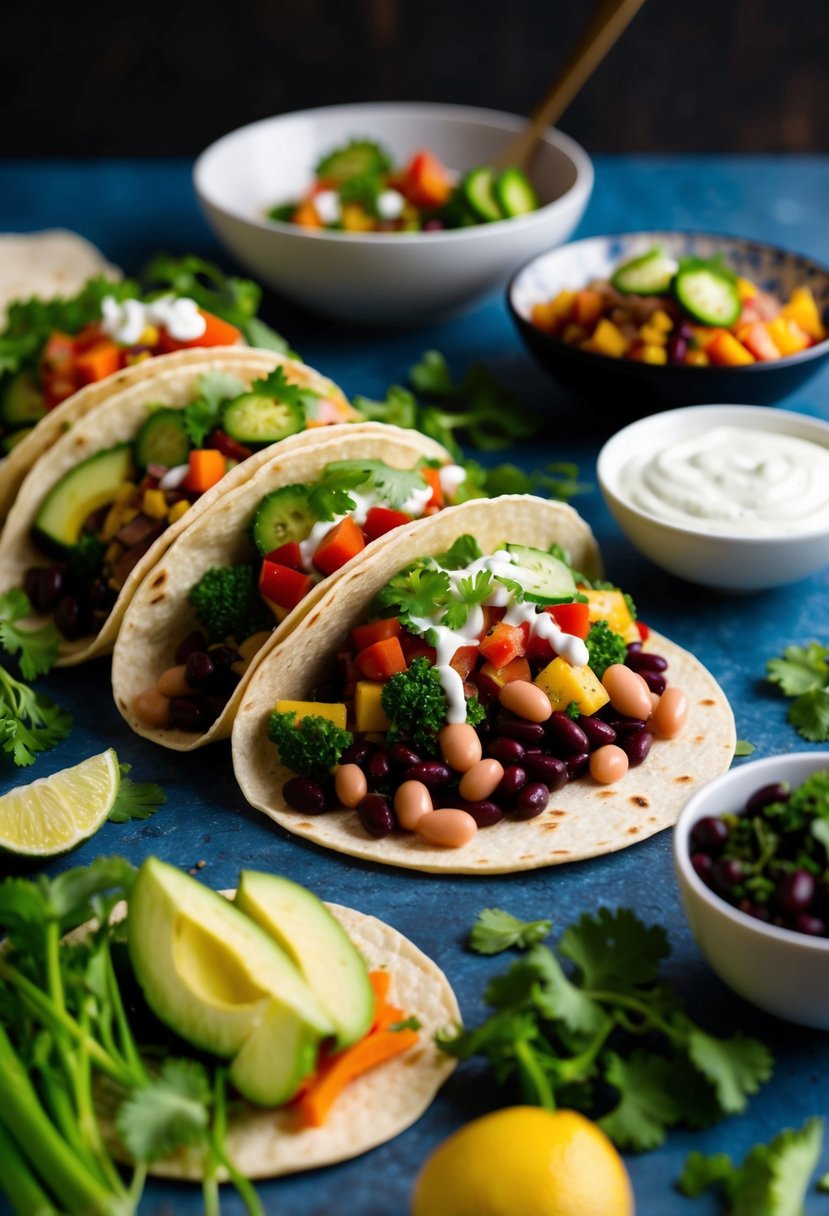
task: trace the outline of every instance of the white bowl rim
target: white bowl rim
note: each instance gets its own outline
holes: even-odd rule
[[[695,894],[716,913],[740,927],[751,930],[761,937],[787,945],[794,945],[821,955],[829,954],[829,938],[820,938],[765,923],[743,912],[723,899],[706,886],[696,872],[690,862],[690,831],[698,819],[705,817],[699,810],[715,789],[726,789],[750,769],[758,775],[757,789],[773,782],[763,779],[776,773],[779,782],[781,762],[792,762],[793,767],[803,766],[802,782],[812,772],[829,767],[829,751],[801,752],[782,753],[759,759],[729,770],[715,778],[693,794],[682,810],[673,831],[673,849],[675,865]]]
[[[755,547],[782,542],[789,543],[804,541],[826,535],[829,530],[825,525],[797,528],[793,526],[791,532],[752,535],[720,530],[712,533],[702,524],[698,527],[664,519],[641,508],[626,495],[608,470],[616,455],[616,449],[621,448],[635,430],[644,431],[672,418],[691,417],[702,419],[704,414],[715,415],[720,411],[736,411],[728,425],[747,425],[776,421],[782,424],[776,431],[795,437],[791,428],[793,424],[810,426],[825,439],[824,445],[829,452],[829,421],[806,414],[774,407],[733,403],[708,403],[710,404],[684,406],[647,415],[630,423],[611,436],[600,449],[596,465],[598,482],[605,495],[616,500],[639,519],[649,524],[654,524],[677,536],[703,538],[712,543],[740,544]],[[611,468],[618,476],[619,466],[614,463]]]
[[[344,111],[363,112],[367,115],[381,111],[392,114],[416,113],[427,119],[431,116],[462,119],[502,128],[506,134],[518,132],[528,119],[507,112],[480,107],[442,103],[406,101],[402,102],[362,102],[313,107],[259,119],[225,133],[200,153],[194,165],[192,177],[196,193],[203,202],[222,214],[265,232],[277,232],[306,240],[328,240],[358,244],[399,246],[401,242],[438,243],[452,240],[480,240],[481,234],[503,231],[504,224],[510,224],[510,231],[530,228],[547,218],[549,212],[563,203],[589,199],[593,189],[595,173],[591,159],[583,147],[571,137],[554,127],[547,128],[542,138],[566,156],[574,166],[576,177],[573,185],[557,198],[524,215],[462,228],[425,232],[397,233],[368,233],[308,230],[291,223],[257,218],[217,203],[204,187],[207,161],[224,145],[244,132],[278,123],[282,120],[322,117]]]

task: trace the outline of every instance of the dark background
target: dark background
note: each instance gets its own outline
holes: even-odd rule
[[[0,157],[193,155],[223,132],[260,117],[316,105],[374,99],[430,100],[477,104],[526,114],[540,98],[591,9],[584,0],[250,0],[108,3],[4,0],[0,41]],[[649,0],[560,124],[593,152],[677,151],[814,152],[829,150],[829,2],[825,0]]]

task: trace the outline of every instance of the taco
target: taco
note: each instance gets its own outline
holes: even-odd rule
[[[71,231],[55,229],[25,234],[0,234],[0,326],[6,325],[8,305],[23,298],[37,297],[42,300],[74,294],[93,276],[103,275],[112,280],[120,278],[120,272],[108,263],[100,251],[86,239]]]
[[[311,368],[272,352],[240,348],[162,371],[117,393],[81,418],[45,453],[21,486],[0,541],[0,591],[23,585],[38,616],[54,621],[61,635],[58,664],[71,665],[111,651],[126,606],[143,578],[170,545],[218,497],[244,482],[273,454],[273,443],[290,440],[290,451],[317,442],[321,427],[356,416],[339,389]]]
[[[155,375],[158,370],[199,361],[206,350],[246,345],[286,352],[286,343],[254,315],[261,293],[252,282],[229,278],[200,259],[159,259],[148,268],[142,283],[132,280],[115,282],[100,271],[70,297],[19,299],[11,305],[0,340],[4,358],[0,375],[0,525],[6,517],[26,473],[72,423],[118,391]]]
[[[134,731],[176,750],[189,750],[227,736],[254,664],[294,628],[352,561],[394,539],[398,530],[475,490],[442,446],[418,433],[376,423],[360,423],[319,433],[319,442],[296,449],[288,439],[241,486],[212,504],[170,547],[138,589],[124,617],[113,655],[112,680],[116,705]]]
[[[420,870],[462,873],[510,872],[584,858],[626,847],[672,824],[691,791],[730,765],[735,744],[734,719],[723,693],[709,672],[691,655],[636,622],[629,599],[618,589],[597,581],[600,558],[590,529],[571,508],[526,496],[465,503],[414,525],[344,577],[258,666],[240,706],[232,733],[233,764],[246,800],[293,833],[352,856]]]

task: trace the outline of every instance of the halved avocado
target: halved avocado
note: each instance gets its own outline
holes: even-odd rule
[[[120,487],[133,478],[134,468],[132,445],[127,442],[99,452],[82,461],[57,481],[41,503],[33,525],[34,540],[45,552],[60,555],[78,542],[84,522],[93,511],[114,501]]]
[[[252,871],[242,871],[235,899],[237,906],[268,933],[291,958],[328,1014],[335,1027],[338,1050],[360,1040],[371,1027],[375,1002],[365,961],[337,920],[313,893],[284,877]]]
[[[130,897],[127,930],[129,951],[133,969],[147,1001],[158,1017],[193,1045],[225,1058],[233,1057],[267,1016],[273,1003],[286,1007],[316,1040],[334,1032],[331,1020],[292,962],[277,944],[228,900],[157,858],[149,858],[141,866]]]
[[[319,1044],[319,1037],[300,1016],[287,1007],[276,1002],[271,1002],[262,1021],[245,1041],[231,1063],[228,1075],[235,1088],[251,1102],[264,1106],[278,1106],[288,1102],[295,1096],[303,1081],[315,1071]]]

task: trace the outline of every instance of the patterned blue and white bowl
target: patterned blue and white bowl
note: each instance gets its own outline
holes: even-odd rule
[[[677,256],[690,255],[706,258],[722,253],[729,267],[785,301],[796,286],[810,286],[822,315],[829,315],[829,270],[809,258],[763,243],[731,236],[690,232],[653,231],[588,238],[570,243],[533,258],[514,275],[507,289],[508,308],[526,345],[553,377],[592,402],[603,415],[634,417],[677,405],[737,401],[749,404],[772,404],[795,390],[818,371],[829,354],[829,339],[785,359],[735,367],[692,367],[677,365],[651,365],[580,350],[540,330],[531,322],[532,307],[555,296],[560,290],[581,288],[596,278],[608,278],[619,264],[658,245]]]

